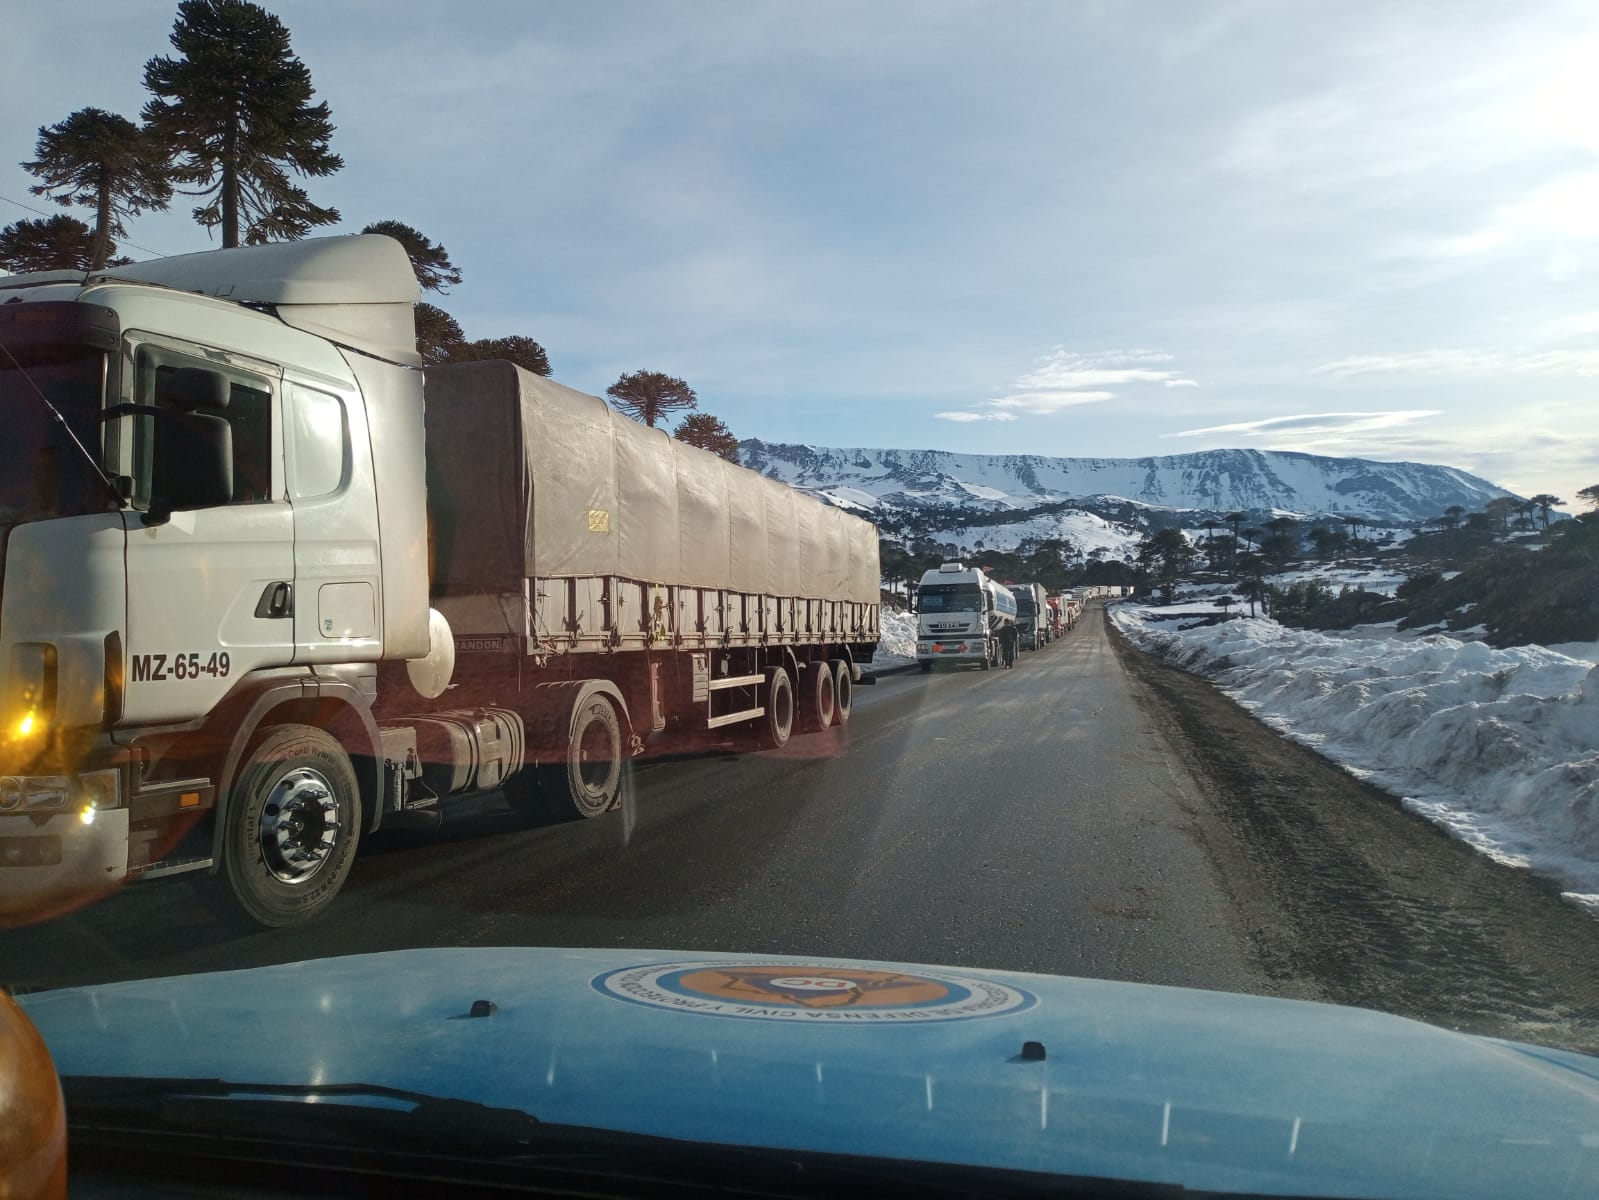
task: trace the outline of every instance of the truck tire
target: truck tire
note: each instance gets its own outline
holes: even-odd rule
[[[217,878],[231,901],[255,925],[281,928],[309,920],[332,902],[350,872],[359,837],[361,812],[357,779],[347,753],[329,733],[310,725],[284,725],[270,728],[253,747],[231,789],[222,840],[222,860]]]
[[[833,723],[835,717],[836,701],[835,681],[831,663],[825,660],[819,660],[806,664],[805,671],[804,695],[800,707],[800,715],[804,731],[813,732],[825,729]]]
[[[518,799],[543,813],[558,819],[593,819],[621,805],[630,774],[623,723],[610,696],[603,693],[591,693],[573,708],[568,724],[565,752],[561,762],[542,763],[512,780],[530,775],[520,785],[507,787],[506,798],[519,812]]]
[[[919,665],[922,673],[926,674],[931,672],[934,664],[931,660],[924,660]]]
[[[793,731],[795,708],[792,682],[786,669],[780,667],[767,670],[765,712],[756,722],[756,740],[761,749],[780,749],[786,745]]]
[[[835,685],[835,707],[833,723],[841,727],[848,723],[852,707],[853,679],[851,664],[848,659],[839,658],[832,661],[832,669]]]

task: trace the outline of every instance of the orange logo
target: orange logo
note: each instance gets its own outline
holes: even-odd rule
[[[591,983],[597,991],[612,998],[659,1009],[739,1018],[846,1024],[883,1024],[950,1020],[999,1015],[1032,1007],[1037,998],[1020,988],[990,980],[930,972],[903,972],[845,965],[734,961],[726,962],[681,962],[620,968],[598,976]]]
[[[783,1004],[806,1008],[896,1006],[935,1003],[952,995],[948,987],[930,978],[882,971],[782,965],[767,967],[746,966],[708,969],[685,974],[676,981],[679,989],[696,995],[765,1004]]]

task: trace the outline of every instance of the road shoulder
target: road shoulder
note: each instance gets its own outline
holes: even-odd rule
[[[1135,693],[1206,781],[1214,811],[1202,819],[1208,850],[1232,892],[1263,969],[1289,994],[1317,995],[1331,1002],[1376,1008],[1463,1030],[1599,1052],[1599,967],[1593,953],[1599,922],[1560,898],[1557,886],[1530,873],[1496,864],[1399,805],[1398,799],[1263,725],[1211,684],[1135,648],[1107,621],[1109,637],[1135,686]]]

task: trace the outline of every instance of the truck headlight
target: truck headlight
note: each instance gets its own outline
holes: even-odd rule
[[[15,813],[61,812],[70,808],[72,797],[71,781],[66,776],[0,776],[0,812]]]
[[[57,658],[55,645],[48,643],[19,643],[13,647],[9,667],[9,684],[4,702],[4,733],[8,740],[23,741],[36,737],[47,729],[54,714],[56,695]]]

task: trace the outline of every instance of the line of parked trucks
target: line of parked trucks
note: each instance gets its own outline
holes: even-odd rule
[[[0,459],[0,925],[64,910],[128,880],[192,873],[257,925],[290,926],[321,912],[341,889],[361,838],[382,828],[437,826],[452,803],[497,790],[528,820],[593,817],[625,806],[634,758],[739,737],[764,748],[845,723],[879,639],[879,546],[873,525],[620,415],[603,402],[499,361],[422,367],[414,333],[415,276],[398,242],[368,235],[215,251],[104,269],[0,277],[0,398],[8,449]],[[1039,583],[999,584],[978,569],[947,562],[921,580],[919,660],[997,663],[997,633],[1012,624],[1029,650],[1064,634],[1099,588],[1049,594]]]
[[[941,662],[976,665],[985,671],[999,665],[1001,632],[1008,626],[1015,626],[1020,650],[1039,650],[1074,627],[1087,600],[1113,598],[1129,593],[1130,589],[1100,585],[1050,593],[1039,582],[1000,583],[990,578],[984,569],[953,560],[923,573],[914,605],[918,616],[917,661],[924,674]]]
[[[193,873],[260,926],[290,926],[323,910],[343,886],[359,841],[379,828],[436,826],[451,803],[495,789],[529,819],[596,816],[623,806],[636,756],[734,737],[768,748],[849,720],[851,691],[878,644],[880,568],[873,525],[620,415],[602,401],[497,361],[422,368],[414,332],[415,275],[403,248],[386,237],[356,236],[214,251],[95,271],[0,277],[0,403],[8,446],[0,461],[0,925],[69,908],[128,879]]]

